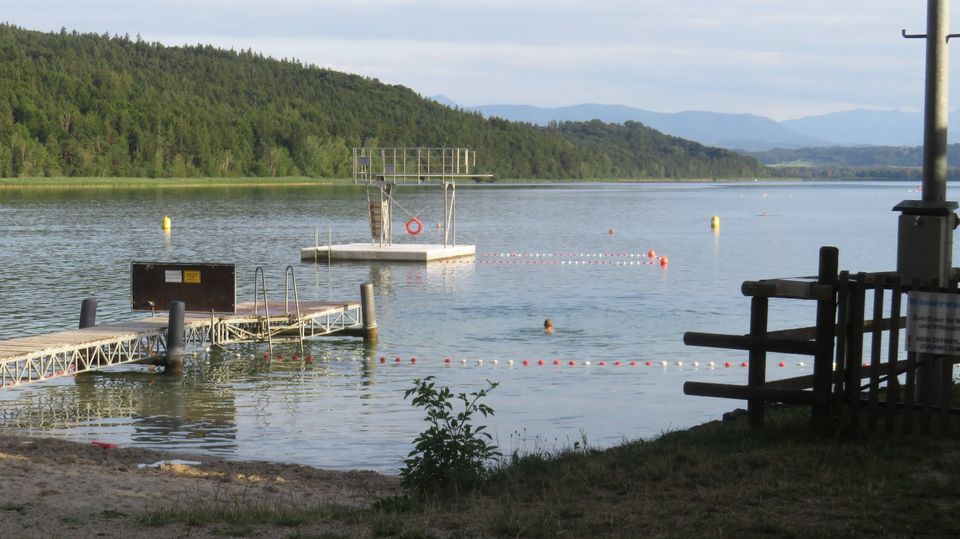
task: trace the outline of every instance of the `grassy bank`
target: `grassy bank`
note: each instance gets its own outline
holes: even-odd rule
[[[347,509],[333,505],[313,506],[293,503],[271,508],[236,500],[195,500],[152,510],[139,519],[143,527],[184,524],[248,535],[263,533],[265,524],[276,535],[291,537],[755,537],[959,536],[960,528],[960,441],[896,436],[823,433],[808,429],[808,410],[777,410],[763,429],[751,429],[742,421],[711,424],[601,451],[580,448],[553,454],[536,454],[517,458],[497,471],[479,492],[459,493],[420,500],[402,496],[381,499],[372,509]]]
[[[335,186],[352,185],[352,178],[268,177],[198,178],[136,178],[114,177],[56,177],[50,178],[0,178],[0,189],[7,188],[166,188],[248,186],[262,187],[307,186]],[[574,183],[656,183],[679,182],[701,183],[754,181],[750,179],[684,179],[666,178],[624,179],[590,178],[573,180],[518,179],[498,179],[491,181],[475,182],[471,180],[459,180],[458,186],[485,185],[551,184]],[[772,178],[761,178],[765,181]]]

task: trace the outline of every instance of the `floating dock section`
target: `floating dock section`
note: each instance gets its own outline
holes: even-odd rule
[[[165,357],[169,319],[165,313],[130,321],[5,340],[0,341],[0,390],[67,375],[104,369],[115,365],[149,362]],[[254,303],[239,303],[233,313],[185,313],[184,325],[186,346],[201,347],[247,342],[277,342],[285,337],[292,340],[356,331],[362,328],[360,302],[338,302],[302,301],[292,310],[284,302]]]
[[[475,256],[476,250],[475,245],[451,245],[445,246],[441,244],[401,244],[379,245],[367,243],[353,243],[340,245],[309,247],[301,250],[301,261],[332,262],[354,261],[409,262],[424,262],[441,261]]]

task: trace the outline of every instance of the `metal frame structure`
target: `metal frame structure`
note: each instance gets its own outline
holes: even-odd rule
[[[354,183],[378,188],[378,201],[372,201],[368,190],[368,208],[372,242],[381,246],[392,245],[392,229],[391,225],[394,185],[439,185],[443,188],[444,205],[443,228],[444,226],[443,242],[444,247],[456,245],[456,191],[455,180],[460,179],[472,179],[476,181],[491,179],[493,174],[476,174],[476,152],[466,148],[450,147],[429,148],[425,147],[354,147],[352,161],[352,175]],[[404,209],[412,218],[419,217]]]
[[[353,147],[353,183],[370,185],[381,181],[397,184],[407,184],[412,185],[435,184],[458,179],[475,179],[492,178],[492,174],[478,174],[470,169],[476,170],[476,152],[466,148],[444,147],[435,148],[423,147]]]
[[[104,369],[116,365],[146,362],[161,359],[166,353],[168,317],[156,316],[113,326],[119,330],[109,337],[110,325],[61,332],[37,337],[48,342],[60,340],[65,343],[54,346],[37,344],[30,350],[29,337],[21,340],[24,352],[0,358],[0,389],[38,382],[57,377]],[[324,304],[321,309],[299,315],[284,313],[280,305],[275,305],[274,315],[244,314],[220,314],[214,315],[188,314],[184,324],[186,345],[201,348],[210,345],[223,346],[229,344],[270,341],[284,339],[296,341],[302,338],[317,337],[360,328],[362,316],[360,303],[342,304]]]

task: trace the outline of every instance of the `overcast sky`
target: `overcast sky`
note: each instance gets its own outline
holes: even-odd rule
[[[697,110],[759,114],[779,120],[854,108],[922,110],[924,41],[902,39],[900,31],[925,32],[926,0],[203,0],[0,0],[0,20],[31,30],[50,31],[69,30],[137,36],[170,45],[204,43],[235,50],[251,48],[272,57],[285,57],[410,87],[425,97],[442,94],[462,105],[498,104],[567,105],[589,102],[626,105],[662,112]],[[957,77],[951,76],[951,109],[958,106],[960,94]],[[960,32],[960,5],[951,15],[953,31]],[[952,74],[960,70],[960,54],[956,54]]]

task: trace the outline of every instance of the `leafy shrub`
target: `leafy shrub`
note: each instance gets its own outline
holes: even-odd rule
[[[424,408],[429,428],[418,435],[400,473],[404,487],[417,493],[458,488],[472,488],[484,479],[488,472],[486,464],[490,459],[500,456],[497,446],[491,442],[491,434],[484,432],[485,426],[474,427],[470,419],[478,412],[485,417],[494,415],[494,409],[480,402],[499,383],[487,381],[487,387],[471,393],[460,393],[455,396],[448,387],[436,387],[433,376],[422,379],[414,379],[414,387],[405,392],[404,399],[414,395],[411,405]],[[453,405],[458,400],[463,408],[456,412]]]

